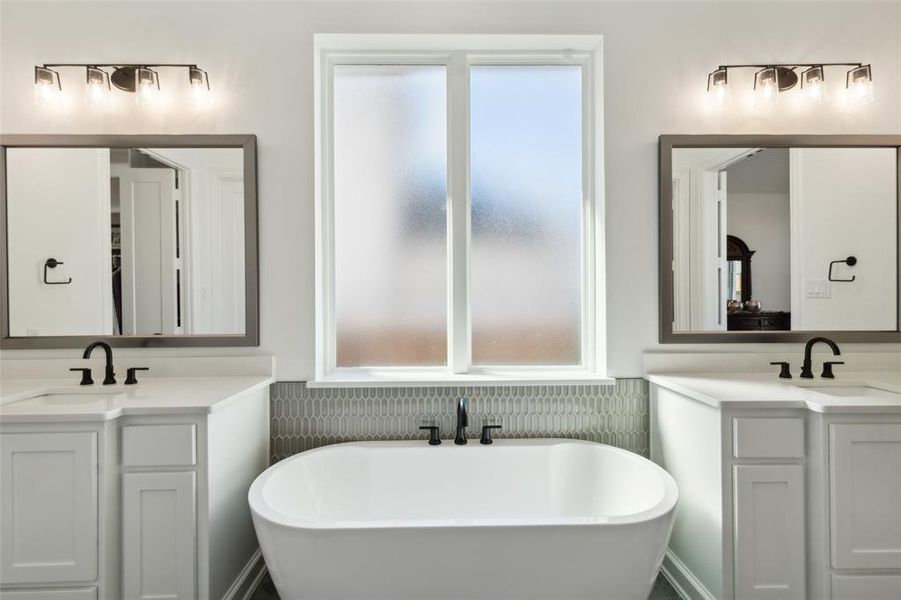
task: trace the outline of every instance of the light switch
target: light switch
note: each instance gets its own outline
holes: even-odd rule
[[[825,280],[807,280],[805,288],[805,296],[809,299],[826,299],[831,298],[831,286],[829,281]]]

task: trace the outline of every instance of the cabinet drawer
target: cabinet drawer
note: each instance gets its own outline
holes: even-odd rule
[[[158,466],[192,466],[196,464],[196,436],[194,424],[178,424],[176,425],[132,425],[123,427],[122,438],[123,451],[122,456],[123,465],[127,467]]]
[[[733,423],[733,454],[735,458],[802,458],[804,454],[804,424],[801,418],[734,418]]]
[[[96,600],[97,596],[97,587],[91,587],[89,588],[67,589],[39,589],[17,590],[4,590],[2,594],[4,600]]]

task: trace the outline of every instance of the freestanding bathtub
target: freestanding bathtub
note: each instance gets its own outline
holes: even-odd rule
[[[428,446],[425,442],[372,442],[337,444],[298,454],[274,465],[258,477],[248,493],[253,520],[267,566],[282,600],[596,600],[647,600],[670,536],[678,492],[674,480],[655,463],[627,451],[591,442],[545,439],[541,440],[498,440],[492,445],[477,444]]]

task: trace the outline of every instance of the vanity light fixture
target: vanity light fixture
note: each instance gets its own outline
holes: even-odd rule
[[[136,84],[137,101],[142,108],[149,110],[157,107],[159,99],[160,91],[159,76],[158,72],[148,67],[138,67],[135,72]]]
[[[850,94],[851,100],[862,103],[870,103],[874,100],[871,65],[860,65],[849,70],[846,75],[846,87]]]
[[[712,72],[708,75],[707,86],[707,95],[709,107],[714,108],[722,107],[730,101],[730,95],[728,83],[728,71],[723,67]]]
[[[207,110],[210,105],[210,90],[208,74],[203,70],[195,66],[191,66],[188,70],[192,101],[197,109],[202,110]]]
[[[777,95],[780,90],[779,71],[774,67],[768,67],[756,72],[754,76],[754,88],[755,107],[759,108],[767,105],[771,105],[775,102]]]
[[[60,63],[35,66],[35,101],[44,107],[60,104],[63,92],[59,72],[55,69],[64,68],[84,68],[86,72],[85,99],[89,106],[96,109],[104,109],[109,106],[113,88],[128,93],[134,93],[139,106],[147,110],[153,110],[159,106],[161,94],[158,68],[174,68],[187,69],[192,101],[195,107],[206,110],[210,103],[210,87],[208,73],[195,64],[183,64],[161,63],[157,64],[89,63]],[[108,73],[104,68],[113,69]]]
[[[813,103],[822,103],[825,98],[825,77],[823,65],[811,66],[801,73],[801,89],[807,100]]]
[[[811,103],[822,103],[826,97],[825,72],[827,67],[850,67],[846,74],[846,89],[850,100],[859,103],[873,102],[872,66],[857,62],[841,63],[800,63],[720,65],[708,75],[707,82],[708,105],[715,106],[724,104],[728,100],[729,71],[736,69],[755,69],[753,83],[754,103],[757,108],[774,104],[781,93],[796,87],[800,80],[800,90]],[[798,69],[803,69],[799,76]]]
[[[40,105],[46,107],[54,107],[58,106],[61,100],[62,90],[58,72],[45,66],[43,67],[35,66],[34,73],[34,94],[35,102]]]
[[[111,89],[109,75],[106,71],[96,67],[88,66],[86,70],[85,101],[91,108],[101,110],[109,108],[110,104],[110,97]]]

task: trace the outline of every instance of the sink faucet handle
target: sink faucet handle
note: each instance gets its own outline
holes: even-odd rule
[[[82,377],[80,385],[92,385],[94,382],[92,378],[92,372],[90,368],[70,368],[69,370],[73,372],[82,372]]]
[[[420,430],[429,430],[429,445],[441,445],[440,434],[439,426],[429,425],[419,427]]]
[[[499,430],[503,427],[500,425],[495,425],[483,425],[481,435],[480,444],[487,445],[492,444],[493,440],[491,436],[491,430]]]
[[[774,362],[770,362],[769,365],[780,365],[781,367],[779,375],[779,378],[789,379],[793,377],[792,376],[790,370],[790,364],[787,362],[779,361]]]
[[[127,374],[125,382],[124,381],[125,385],[132,385],[138,383],[136,376],[136,371],[150,371],[149,367],[129,367],[127,370]]]
[[[823,369],[821,375],[822,378],[829,378],[831,379],[835,377],[832,369],[833,365],[841,365],[846,364],[842,361],[825,361],[823,364]]]

